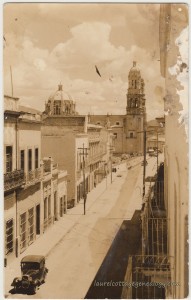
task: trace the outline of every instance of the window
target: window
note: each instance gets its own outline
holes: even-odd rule
[[[59,101],[55,101],[54,104],[54,115],[60,115],[61,113],[61,102]]]
[[[48,219],[47,218],[47,198],[45,198],[44,201],[44,220]]]
[[[100,122],[97,122],[97,125],[100,125]]]
[[[27,235],[26,220],[26,213],[22,213],[24,214],[21,214],[20,219],[20,248],[22,249],[26,248],[27,239]]]
[[[20,153],[20,169],[23,170],[24,170],[24,163],[25,155],[24,150],[21,150]]]
[[[116,139],[117,137],[117,133],[115,133],[113,134]]]
[[[133,138],[134,136],[133,132],[130,132],[130,138]]]
[[[35,150],[35,168],[36,170],[39,166],[38,162],[39,160],[39,152],[37,147]]]
[[[28,152],[28,171],[31,171],[32,169],[32,149],[29,149]]]
[[[120,125],[120,123],[118,122],[116,122],[116,125]]]
[[[6,146],[6,172],[12,172],[12,161],[13,151],[13,147],[11,146]]]
[[[49,196],[48,199],[48,217],[52,216],[51,215],[51,196]]]
[[[29,243],[31,243],[34,239],[34,208],[31,208],[28,212],[28,227],[29,239]]]
[[[135,79],[135,90],[137,87],[137,81]]]
[[[63,215],[63,209],[64,205],[63,204],[63,200],[61,196],[60,201],[60,217],[64,216]]]
[[[60,108],[57,104],[56,107],[56,115],[60,115]]]
[[[7,221],[6,224],[6,255],[13,252],[13,219],[11,219]]]

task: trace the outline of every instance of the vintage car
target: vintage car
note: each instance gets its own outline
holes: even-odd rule
[[[142,161],[141,164],[141,166],[144,166],[144,161]],[[146,165],[148,165],[148,162],[146,160]]]
[[[24,257],[23,257],[21,261],[21,277],[15,277],[11,285],[12,287],[13,285],[14,293],[15,293],[20,290],[21,290],[26,293],[30,293],[34,294],[36,292],[36,288],[45,282],[45,278],[47,273],[48,273],[48,269],[45,266],[45,257],[41,255],[28,255]]]

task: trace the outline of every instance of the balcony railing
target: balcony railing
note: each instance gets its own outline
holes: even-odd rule
[[[24,171],[22,170],[14,170],[14,171],[4,174],[4,191],[9,191],[9,190],[17,188],[23,185],[25,181]]]
[[[27,173],[26,172],[25,180],[26,184],[32,184],[41,180],[42,179],[43,171],[42,173],[42,168],[39,168],[32,170]]]
[[[88,158],[89,164],[94,162],[100,160],[100,158],[102,158],[107,152],[106,151],[102,151],[102,152],[91,154],[90,154]]]

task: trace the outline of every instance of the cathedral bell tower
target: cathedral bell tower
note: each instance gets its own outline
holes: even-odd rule
[[[126,113],[131,115],[140,114],[144,114],[145,112],[145,100],[144,95],[145,97],[144,90],[144,81],[141,77],[140,70],[136,67],[136,63],[134,60],[133,65],[133,66],[130,70],[128,78],[129,88],[128,86],[127,101]]]
[[[130,69],[128,77],[127,103],[126,111],[125,124],[125,140],[126,140],[125,144],[125,148],[127,153],[143,153],[143,134],[141,133],[145,129],[146,121],[146,109],[145,102],[144,85],[144,81],[141,76],[140,70],[136,66],[135,60],[133,63],[133,67]]]

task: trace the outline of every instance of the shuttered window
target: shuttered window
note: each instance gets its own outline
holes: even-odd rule
[[[13,219],[11,219],[7,221],[6,224],[6,255],[13,252]]]

